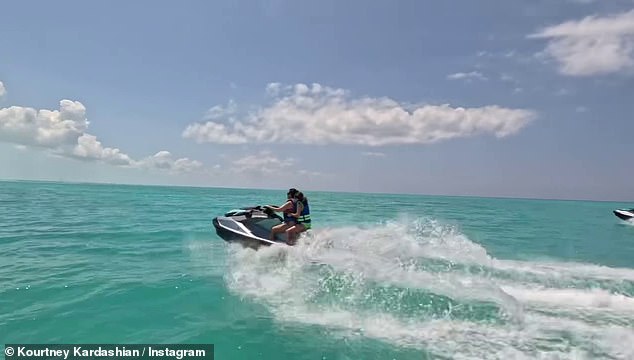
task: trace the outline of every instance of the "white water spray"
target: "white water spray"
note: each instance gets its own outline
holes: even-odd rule
[[[393,222],[373,229],[344,228],[326,229],[315,233],[313,238],[294,247],[274,246],[256,251],[235,246],[230,246],[229,269],[226,278],[230,290],[266,306],[277,321],[317,325],[387,342],[395,345],[419,348],[457,359],[519,358],[532,359],[626,359],[634,356],[634,269],[620,269],[580,263],[552,262],[548,263],[495,259],[488,255],[485,249],[454,229],[432,221]]]

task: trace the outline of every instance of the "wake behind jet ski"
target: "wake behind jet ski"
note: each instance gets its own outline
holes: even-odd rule
[[[623,220],[630,220],[634,219],[634,208],[630,209],[621,209],[613,210],[613,213],[619,218]]]
[[[273,227],[282,223],[284,219],[278,215],[270,208],[266,206],[252,206],[229,211],[222,216],[215,217],[212,221],[218,235],[226,241],[237,241],[249,246],[269,246],[275,244],[286,244],[285,238],[285,234],[278,234],[274,241],[269,240],[269,236]]]

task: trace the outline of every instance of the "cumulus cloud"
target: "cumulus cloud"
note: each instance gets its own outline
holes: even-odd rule
[[[447,78],[451,80],[472,80],[472,79],[484,81],[488,79],[481,73],[476,71],[473,71],[468,73],[460,72],[448,75]]]
[[[126,154],[122,153],[118,148],[104,148],[101,143],[95,136],[85,133],[77,139],[77,144],[72,151],[72,155],[82,159],[102,160],[107,163],[124,166],[129,165],[133,165],[134,161]]]
[[[91,161],[98,161],[119,166],[142,167],[151,167],[161,169],[166,169],[173,172],[188,172],[200,168],[202,163],[184,158],[175,160],[168,152],[162,151],[147,159],[136,161],[117,148],[104,147],[97,137],[86,132],[89,122],[86,117],[86,108],[82,103],[65,99],[60,101],[58,110],[35,109],[27,107],[14,106],[0,109],[0,142],[7,142],[22,147],[34,147],[49,150],[55,155]]]
[[[535,114],[528,110],[504,108],[496,105],[474,108],[453,107],[447,104],[437,105],[408,106],[387,98],[375,98],[369,97],[351,98],[348,91],[315,84],[300,84],[289,86],[274,83],[267,86],[267,92],[273,96],[272,103],[252,113],[240,120],[224,121],[220,119],[188,125],[181,135],[196,141],[229,144],[258,143],[331,144],[344,144],[374,146],[406,144],[428,144],[449,139],[487,134],[503,137],[517,133],[533,119]]]
[[[0,98],[4,96],[6,93],[6,89],[2,81],[0,81]]]
[[[169,151],[159,151],[159,152],[138,162],[138,166],[143,167],[161,169],[176,173],[185,173],[194,171],[202,168],[202,163],[196,160],[191,160],[187,158],[183,158],[175,159]]]
[[[258,154],[250,155],[238,159],[233,162],[231,170],[237,173],[268,174],[278,173],[290,168],[295,164],[295,160],[291,158],[283,159],[278,158],[268,151],[263,151]]]
[[[234,114],[237,108],[236,103],[231,99],[226,106],[217,105],[208,110],[205,116],[206,119],[215,119],[224,117],[230,115]]]
[[[275,82],[273,83],[269,83],[266,88],[266,92],[271,95],[275,96],[278,95],[282,87],[282,84],[280,83]]]
[[[634,10],[627,12],[604,17],[592,16],[576,21],[569,21],[558,25],[547,27],[536,33],[528,36],[534,38],[548,39],[548,43],[543,53],[548,58],[554,59],[559,64],[559,71],[563,74],[571,76],[585,76],[614,73],[634,69]]]
[[[247,138],[241,134],[232,132],[232,131],[227,125],[211,121],[203,123],[195,123],[188,126],[184,131],[182,135],[186,138],[190,138],[194,139],[198,142],[208,142],[226,144],[243,144],[248,142]]]
[[[36,110],[32,108],[14,106],[7,108],[0,109],[0,141],[31,146],[51,148],[56,148],[74,144],[87,128],[88,124],[85,114],[86,109],[79,101],[61,100],[59,110]]]

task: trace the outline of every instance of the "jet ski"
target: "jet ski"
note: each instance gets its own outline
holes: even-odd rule
[[[634,219],[634,208],[632,209],[621,209],[613,210],[613,213],[619,218],[623,220],[629,220]]]
[[[230,242],[240,242],[250,247],[267,246],[275,244],[286,244],[285,238],[285,234],[278,234],[274,241],[269,240],[271,229],[275,226],[283,223],[283,218],[275,213],[272,209],[266,206],[252,206],[232,210],[221,216],[214,217],[212,223],[216,230],[216,233],[224,240]]]

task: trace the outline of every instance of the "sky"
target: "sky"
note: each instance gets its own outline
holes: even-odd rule
[[[49,2],[23,0],[2,2],[0,28],[0,179],[11,179],[223,187],[321,190],[335,191],[634,201],[634,0],[552,0],[344,1],[189,1],[185,2],[125,1],[93,2],[64,0]]]

